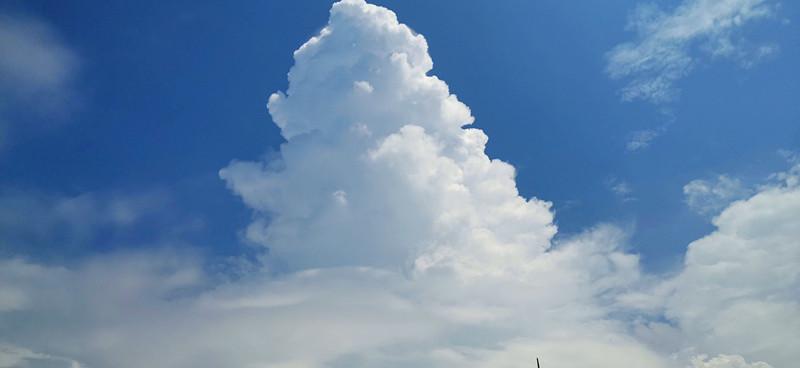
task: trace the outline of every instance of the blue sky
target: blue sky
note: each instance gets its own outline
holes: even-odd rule
[[[447,81],[453,92],[473,110],[477,126],[489,134],[488,154],[513,164],[518,170],[517,183],[522,194],[553,201],[562,233],[574,233],[596,222],[615,222],[634,228],[632,241],[650,267],[661,270],[679,260],[687,243],[711,228],[684,206],[681,188],[691,180],[727,173],[751,182],[786,166],[776,151],[800,149],[798,52],[796,25],[782,21],[798,19],[798,6],[784,2],[775,18],[748,23],[735,36],[756,44],[778,45],[777,54],[746,69],[730,59],[702,57],[694,71],[676,83],[682,94],[674,102],[655,104],[645,101],[621,102],[621,83],[606,74],[606,55],[615,45],[635,39],[636,34],[625,27],[637,1],[577,5],[564,3],[395,2],[378,2],[396,11],[402,21],[426,36],[435,65],[432,73]],[[71,102],[56,113],[43,116],[19,108],[20,130],[12,132],[0,156],[1,186],[73,197],[85,192],[124,193],[164,190],[174,210],[203,220],[204,226],[191,236],[212,253],[231,254],[242,251],[235,233],[246,224],[250,212],[233,199],[215,173],[232,159],[251,159],[277,150],[282,138],[264,108],[267,94],[286,87],[285,73],[292,63],[290,50],[320,29],[327,16],[328,2],[251,2],[234,6],[207,3],[117,2],[63,2],[4,2],[5,15],[33,17],[50,25],[60,41],[75,53],[79,61],[69,86]],[[669,126],[649,147],[631,152],[625,146],[637,131],[658,129]],[[630,200],[623,200],[608,188],[612,182],[628,183]],[[667,10],[678,2],[658,3]],[[29,130],[26,125],[45,126]]]
[[[747,26],[736,36],[780,46],[778,54],[745,70],[730,60],[702,59],[694,72],[677,82],[682,94],[676,101],[655,105],[645,101],[621,102],[620,82],[607,77],[605,53],[636,35],[624,27],[637,1],[622,1],[611,4],[587,4],[507,2],[498,4],[438,2],[378,2],[400,13],[400,19],[427,37],[435,65],[432,73],[447,81],[453,91],[472,109],[476,124],[490,136],[488,154],[515,165],[520,193],[554,202],[561,232],[576,232],[596,222],[615,222],[634,227],[633,240],[647,264],[659,270],[679,260],[687,243],[711,228],[684,206],[681,188],[692,179],[727,173],[755,180],[786,165],[776,151],[800,148],[799,74],[794,71],[800,59],[796,23],[783,24],[780,19],[797,19],[798,7],[784,2],[776,18]],[[268,92],[286,88],[285,73],[292,63],[290,50],[320,29],[327,16],[327,2],[253,2],[239,5],[147,2],[60,2],[4,2],[4,14],[37,18],[51,25],[62,42],[76,53],[79,61],[70,89],[73,99],[63,114],[43,116],[18,111],[24,120],[59,120],[44,129],[14,133],[0,158],[2,187],[28,189],[68,196],[89,192],[167,191],[174,211],[201,218],[206,225],[196,235],[211,251],[228,254],[241,251],[235,233],[246,223],[249,211],[235,201],[215,174],[233,158],[248,159],[277,149],[282,140],[264,107]],[[666,124],[670,127],[648,147],[631,153],[625,146],[636,131],[658,129]],[[612,180],[628,182],[633,200],[623,202],[607,186]],[[677,2],[660,2],[667,10]]]
[[[643,279],[682,273],[688,243],[725,228],[725,217],[716,224],[711,221],[736,200],[752,198],[783,179],[791,189],[792,170],[800,151],[800,31],[800,4],[786,1],[726,0],[739,13],[731,25],[720,21],[703,30],[695,16],[725,11],[704,0],[659,1],[649,5],[637,0],[606,2],[547,2],[374,1],[396,12],[400,21],[426,38],[433,71],[470,110],[477,127],[489,137],[485,155],[514,165],[519,195],[551,202],[558,231],[553,241],[568,249],[592,228],[623,244],[624,251],[639,255]],[[0,85],[0,208],[0,256],[50,266],[83,264],[99,257],[129,252],[159,252],[176,248],[203,255],[201,263],[247,273],[236,259],[266,263],[290,279],[301,267],[327,265],[320,253],[286,250],[276,244],[277,261],[261,259],[270,243],[313,242],[331,236],[321,224],[319,236],[276,240],[250,230],[276,218],[299,216],[267,194],[252,193],[243,179],[253,167],[235,165],[239,161],[292,166],[291,155],[302,161],[304,144],[315,146],[299,138],[295,147],[287,143],[266,105],[272,92],[287,90],[287,73],[296,63],[291,52],[321,31],[329,19],[331,1],[250,1],[231,3],[175,1],[33,1],[4,1],[0,7]],[[361,172],[354,169],[354,178],[338,179],[350,169],[333,167],[330,172],[304,178],[293,186],[355,185]],[[395,255],[349,254],[341,261],[330,260],[331,266],[350,266],[350,257],[372,267]],[[648,320],[681,319],[678,308],[664,315],[644,307]],[[744,357],[785,361],[787,354],[756,352]],[[299,209],[314,192],[299,194],[283,188]],[[306,118],[287,101],[288,124]],[[332,192],[344,204],[358,200],[345,189]],[[712,343],[697,343],[711,355],[727,352]],[[548,219],[540,232],[523,235],[551,239]],[[353,364],[363,358],[344,354],[335,364]],[[648,280],[635,288],[662,290]],[[94,362],[114,362],[106,359],[75,353]],[[421,133],[411,130],[398,135],[410,139]],[[311,153],[324,155],[327,141]],[[307,109],[326,102],[311,99]],[[359,243],[361,236],[341,241]],[[52,355],[68,356],[69,348]],[[647,300],[662,298],[656,291]],[[609,235],[600,224],[610,224]]]

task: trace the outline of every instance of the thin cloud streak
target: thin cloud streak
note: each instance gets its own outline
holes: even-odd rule
[[[59,117],[72,109],[71,105],[74,101],[73,83],[80,67],[80,60],[76,52],[66,45],[48,23],[40,19],[18,16],[0,15],[0,147],[8,141],[8,137],[15,130],[21,129],[19,121],[12,121],[9,115],[11,111],[20,110],[20,106],[24,106],[24,112],[37,114],[36,118],[31,120],[42,126],[46,127],[60,121]]]
[[[626,84],[621,93],[623,101],[643,100],[658,104],[670,102],[678,96],[679,90],[675,85],[679,80],[689,75],[701,60],[723,58],[733,59],[746,69],[778,51],[778,47],[772,44],[753,46],[737,40],[735,36],[743,27],[755,22],[773,17],[777,6],[770,0],[686,0],[670,13],[658,9],[655,5],[643,5],[638,7],[631,17],[628,28],[637,32],[637,40],[618,45],[607,54],[607,72],[611,78],[624,80]]]

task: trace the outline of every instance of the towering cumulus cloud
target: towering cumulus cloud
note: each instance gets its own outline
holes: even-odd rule
[[[518,196],[512,166],[484,154],[487,137],[481,130],[464,128],[474,121],[468,108],[449,92],[446,83],[428,74],[432,67],[425,39],[398,22],[393,12],[358,0],[346,0],[333,5],[329,24],[296,51],[287,91],[271,95],[268,108],[286,140],[276,161],[233,162],[219,174],[256,214],[244,233],[249,241],[266,246],[265,267],[231,280],[204,271],[202,259],[176,251],[146,251],[98,256],[66,267],[39,265],[17,258],[0,260],[0,367],[266,367],[277,368],[432,367],[532,367],[538,355],[546,368],[616,367],[785,368],[797,361],[798,329],[798,190],[796,170],[782,175],[783,183],[766,186],[751,198],[731,204],[715,221],[718,230],[690,245],[685,265],[669,279],[641,273],[637,256],[625,251],[627,234],[614,226],[600,225],[576,235],[554,240],[556,230],[549,202]]]
[[[392,11],[358,1],[344,1],[333,5],[329,25],[295,52],[295,64],[289,74],[289,89],[270,96],[268,108],[287,141],[282,147],[279,162],[234,162],[220,174],[258,215],[246,232],[248,239],[268,247],[276,268],[292,271],[311,268],[366,267],[400,272],[418,312],[434,316],[446,332],[414,350],[394,356],[393,349],[358,357],[357,361],[433,365],[527,364],[538,354],[549,352],[566,366],[580,366],[580,362],[602,356],[613,365],[632,358],[656,367],[658,358],[625,336],[623,326],[603,319],[612,308],[614,294],[639,278],[637,257],[616,250],[625,236],[613,227],[600,227],[553,249],[551,240],[556,230],[549,202],[519,197],[512,166],[484,154],[487,137],[481,130],[463,128],[474,120],[468,108],[449,92],[446,83],[428,74],[432,67],[425,39],[397,21]],[[574,350],[585,351],[583,359],[570,358]],[[415,345],[405,341],[403,350]]]
[[[397,21],[391,11],[352,0],[334,4],[328,26],[294,53],[296,63],[289,74],[289,91],[270,96],[269,110],[288,142],[281,148],[282,160],[270,163],[237,162],[220,172],[231,188],[262,216],[247,229],[248,239],[265,245],[291,268],[335,266],[373,266],[422,271],[432,268],[447,268],[468,275],[503,273],[546,251],[555,232],[549,203],[535,199],[527,200],[519,196],[514,182],[514,169],[506,163],[488,158],[483,151],[488,138],[481,130],[461,128],[474,120],[466,106],[450,93],[445,82],[426,74],[433,68],[425,39]]]

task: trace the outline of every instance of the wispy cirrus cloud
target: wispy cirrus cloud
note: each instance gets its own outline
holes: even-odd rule
[[[631,134],[629,139],[626,145],[626,149],[630,152],[631,151],[636,151],[644,149],[650,146],[651,142],[657,138],[664,133],[666,128],[661,128],[655,129],[648,129],[636,131]]]
[[[35,119],[25,119],[33,121],[38,125],[50,125],[71,108],[70,104],[74,102],[73,84],[79,69],[80,59],[75,51],[63,42],[57,31],[44,20],[27,16],[0,15],[0,146],[14,127],[21,123],[10,116],[35,116]]]
[[[633,195],[634,190],[630,183],[627,181],[613,176],[608,178],[604,182],[605,186],[620,200],[624,202],[634,201],[636,199]]]
[[[692,180],[683,187],[683,192],[685,197],[685,201],[689,208],[698,213],[704,215],[713,215],[717,213],[734,201],[748,197],[752,194],[752,190],[743,184],[741,180],[724,175],[720,175],[711,180],[700,179]]]
[[[111,249],[134,240],[149,239],[154,242],[168,243],[202,229],[202,220],[193,216],[184,216],[174,205],[169,192],[157,189],[134,192],[87,192],[69,195],[31,190],[0,188],[0,253],[24,254],[39,259],[62,258],[80,255],[98,249]]]
[[[702,59],[726,58],[734,60],[745,68],[751,67],[763,59],[777,52],[778,48],[775,44],[752,45],[738,38],[738,32],[747,25],[773,16],[777,8],[774,2],[767,0],[685,0],[671,12],[666,12],[651,4],[639,6],[631,16],[628,28],[637,33],[637,40],[618,45],[607,54],[607,72],[612,78],[624,80],[626,84],[621,91],[624,101],[643,100],[659,104],[671,101],[677,96],[679,91],[675,83],[689,74]]]

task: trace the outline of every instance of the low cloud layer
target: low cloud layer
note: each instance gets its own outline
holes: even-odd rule
[[[109,193],[101,192],[87,192],[74,195],[67,195],[9,188],[0,188],[0,254],[35,255],[38,260],[48,261],[78,257],[99,250],[108,250],[143,241],[162,244],[181,243],[181,239],[204,226],[202,220],[195,216],[186,216],[175,209],[169,194],[166,190],[148,190],[130,193],[120,192]]]
[[[464,128],[475,119],[442,80],[428,74],[433,66],[425,39],[398,22],[393,12],[358,0],[346,0],[333,5],[329,24],[296,51],[287,91],[271,95],[268,109],[287,140],[277,161],[234,161],[219,174],[255,214],[245,233],[249,242],[265,246],[264,269],[233,278],[210,272],[203,257],[184,250],[134,251],[101,255],[66,266],[44,265],[13,256],[0,261],[0,367],[70,366],[75,367],[528,367],[540,356],[545,367],[611,367],[786,368],[798,360],[798,299],[800,247],[798,168],[782,174],[751,197],[727,207],[714,221],[716,230],[689,245],[685,264],[670,277],[644,274],[623,230],[602,224],[575,235],[554,240],[556,228],[550,202],[518,195],[512,165],[485,155],[486,135],[478,129]]]

